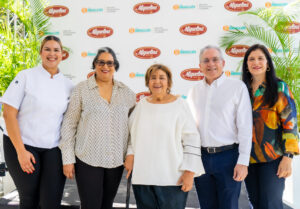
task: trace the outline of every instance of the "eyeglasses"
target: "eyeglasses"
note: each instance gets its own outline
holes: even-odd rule
[[[215,64],[219,63],[221,59],[219,57],[215,57],[211,59],[207,59],[207,58],[202,60],[202,63],[207,64],[211,61]]]
[[[114,61],[107,61],[101,60],[97,60],[96,59],[95,64],[99,66],[104,66],[105,64],[109,67],[111,67],[115,66],[115,65]]]

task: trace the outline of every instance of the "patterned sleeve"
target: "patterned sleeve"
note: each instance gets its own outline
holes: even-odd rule
[[[190,171],[195,172],[195,176],[198,176],[204,173],[204,170],[201,157],[201,143],[200,136],[197,129],[196,124],[194,120],[191,112],[186,102],[182,101],[183,102],[182,115],[183,119],[182,120],[182,135],[181,135],[183,147],[183,161],[180,170],[186,170]]]
[[[59,146],[60,150],[61,148],[63,163],[64,165],[68,164],[72,164],[75,163],[75,140],[77,129],[81,114],[82,106],[81,93],[80,95],[81,90],[81,86],[79,83],[74,89],[71,96],[67,111],[65,113],[61,129],[61,140]]]
[[[284,153],[300,154],[299,153],[299,146],[298,144],[299,140],[297,124],[297,114],[296,107],[293,94],[285,82],[281,82],[277,85],[279,85],[279,91],[278,95],[277,108],[280,118],[280,120],[282,128],[282,148]]]

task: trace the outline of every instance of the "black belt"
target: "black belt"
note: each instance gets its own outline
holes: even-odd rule
[[[238,144],[235,143],[231,145],[227,145],[219,147],[201,147],[201,151],[202,151],[212,154],[217,153],[228,150],[233,149],[238,147]]]

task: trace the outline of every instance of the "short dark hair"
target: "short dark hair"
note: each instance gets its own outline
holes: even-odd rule
[[[167,93],[170,93],[172,85],[172,75],[171,71],[167,66],[160,64],[154,64],[150,66],[147,70],[145,76],[145,84],[148,88],[149,86],[150,77],[152,73],[153,72],[154,72],[158,70],[161,70],[166,73],[168,80],[168,88]]]
[[[111,54],[114,60],[115,67],[115,71],[118,71],[119,67],[119,63],[118,61],[115,53],[111,48],[107,47],[102,47],[104,48],[100,48],[97,53],[97,54],[93,60],[92,67],[92,69],[95,69],[96,62],[99,56],[103,53],[107,53]]]
[[[57,37],[53,35],[48,35],[50,36],[46,36],[41,43],[40,52],[41,53],[44,46],[47,41],[53,40],[57,42],[60,46],[61,50],[63,50],[63,48],[61,40]]]
[[[281,81],[280,80],[276,75],[275,69],[272,60],[271,56],[268,50],[264,45],[258,44],[254,44],[246,51],[243,62],[242,69],[242,79],[246,85],[248,89],[251,98],[253,98],[252,91],[251,83],[252,81],[252,76],[250,72],[249,71],[247,63],[248,59],[249,56],[251,52],[257,50],[261,50],[265,56],[267,60],[268,69],[266,72],[266,89],[263,96],[263,105],[267,105],[270,107],[274,106],[278,99],[278,81]]]

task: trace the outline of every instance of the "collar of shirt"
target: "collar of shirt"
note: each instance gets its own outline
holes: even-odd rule
[[[41,72],[41,74],[47,77],[51,78],[51,74],[41,65],[40,64],[37,68],[37,70]],[[62,74],[58,68],[58,73],[54,75],[53,74],[53,79],[58,78],[62,76]]]
[[[95,76],[90,76],[92,77],[88,78],[88,88],[91,89],[98,88],[98,85],[97,85]],[[113,88],[124,88],[125,86],[124,84],[116,80],[113,80],[114,85]]]
[[[210,85],[207,83],[205,77],[203,80],[203,85],[206,87],[215,86],[213,87],[218,87],[223,83],[226,78],[225,74],[223,72],[222,75],[211,83],[211,85]]]

